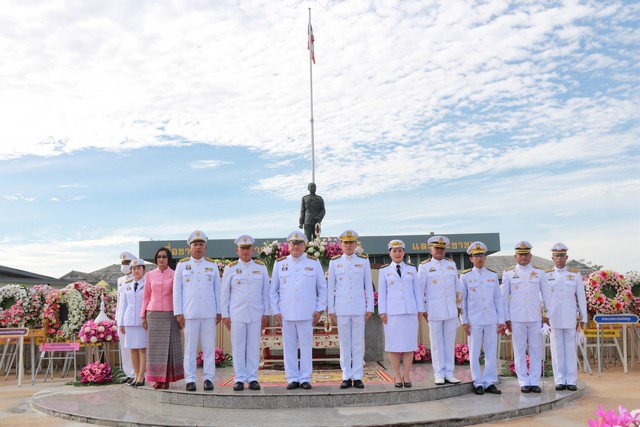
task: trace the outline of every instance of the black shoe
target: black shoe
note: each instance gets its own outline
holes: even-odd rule
[[[134,382],[134,378],[130,377],[127,377],[125,381],[123,382],[126,384],[130,384]]]
[[[145,385],[145,380],[144,380],[140,382],[136,382],[130,384],[134,387],[140,387]]]
[[[289,390],[293,390],[298,388],[300,387],[300,383],[296,381],[293,381],[287,385],[287,389]]]
[[[403,382],[403,384],[405,388],[409,388],[412,387],[412,382],[405,382],[407,381]]]
[[[204,390],[206,391],[210,391],[214,389],[214,386],[211,380],[205,380],[204,383]]]
[[[563,391],[563,390],[567,389],[567,386],[563,384],[558,384],[555,386],[555,390],[559,391]]]
[[[567,385],[566,388],[567,390],[572,391],[577,391],[578,389],[576,385]]]
[[[312,387],[310,383],[308,382],[302,382],[300,385],[301,388],[307,390],[312,389]]]
[[[186,391],[188,391],[192,392],[196,391],[196,386],[195,382],[190,382],[186,384]]]
[[[249,389],[252,390],[260,390],[261,388],[259,382],[254,380],[249,383]]]
[[[495,394],[501,394],[501,391],[493,384],[492,384],[486,388],[485,391],[486,393]]]
[[[536,385],[537,386],[531,386],[531,392],[536,393],[541,393],[542,391],[540,387]]]
[[[474,387],[474,393],[477,395],[484,395],[485,392],[483,387],[481,386],[476,386],[478,387]]]
[[[233,385],[233,390],[236,391],[240,391],[244,390],[244,383],[242,382],[236,382],[234,386]]]
[[[352,380],[350,379],[346,379],[348,380],[343,380],[340,386],[340,389],[346,389],[352,387]]]
[[[521,392],[524,393],[530,393],[531,391],[531,386],[522,386],[521,388]]]
[[[361,389],[365,388],[365,386],[361,379],[357,379],[359,380],[354,380],[353,383],[354,387]]]

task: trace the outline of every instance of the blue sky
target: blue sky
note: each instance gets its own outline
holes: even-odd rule
[[[115,262],[121,249],[137,253],[139,239],[183,239],[197,227],[213,238],[234,238],[245,232],[258,237],[286,236],[297,224],[299,201],[310,179],[309,63],[306,39],[308,8],[312,7],[317,63],[313,66],[317,186],[327,208],[323,234],[335,236],[348,227],[364,235],[500,232],[503,255],[521,238],[532,242],[535,255],[548,256],[551,245],[560,240],[569,246],[571,258],[589,260],[623,272],[640,269],[636,254],[640,248],[639,41],[640,4],[621,1],[512,2],[500,1],[344,1],[141,2],[52,1],[7,1],[0,12],[0,124],[0,264],[58,277],[73,269],[89,272]]]

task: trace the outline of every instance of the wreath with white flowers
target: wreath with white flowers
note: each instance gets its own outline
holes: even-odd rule
[[[84,322],[85,316],[83,310],[83,299],[81,293],[74,289],[63,289],[63,290],[51,292],[47,298],[43,308],[43,313],[42,318],[48,322],[47,328],[47,332],[50,337],[61,339],[72,339],[75,332],[78,331]],[[61,326],[59,316],[59,310],[60,304],[66,304],[68,309],[68,318]]]
[[[8,326],[17,326],[25,323],[24,313],[29,308],[29,291],[23,286],[15,284],[9,284],[0,288],[0,325],[5,327]]]
[[[633,296],[631,290],[631,286],[623,275],[611,270],[599,270],[590,274],[584,281],[587,304],[590,312],[595,313],[614,314],[626,312],[632,302]]]

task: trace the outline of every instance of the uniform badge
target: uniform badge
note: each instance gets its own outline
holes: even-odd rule
[[[449,266],[451,265],[447,266],[447,270],[453,270],[454,269],[453,266]]]
[[[436,270],[436,268],[434,267],[430,267],[429,272],[435,272]]]
[[[518,289],[518,285],[515,285],[514,288],[515,289],[517,290]]]
[[[129,285],[129,287],[127,287],[127,291],[130,291],[132,289]]]
[[[433,284],[437,284],[438,283],[437,279],[433,279],[432,282]]]
[[[305,267],[305,271],[313,271],[313,267],[312,267],[308,266],[310,267]]]
[[[476,292],[476,288],[474,287],[475,288],[471,288],[472,293],[473,292]]]
[[[258,270],[254,270],[253,269],[252,274],[260,275],[261,273],[262,272]]]
[[[242,281],[238,280],[235,282],[239,285],[242,283],[240,282]]]
[[[489,283],[493,283],[496,281],[493,279],[488,279],[487,282]]]
[[[286,271],[288,270],[288,266],[286,264],[282,266],[281,271]]]
[[[185,266],[185,270],[189,271],[191,270],[191,266],[192,265],[188,264]]]
[[[186,278],[185,281],[186,282],[188,283],[190,280],[189,278]]]
[[[354,268],[362,268],[363,266],[363,264],[356,264],[355,263]]]
[[[571,275],[568,275],[566,276],[568,280],[573,280],[574,278],[574,276],[570,274]]]
[[[213,270],[213,269],[209,267],[205,267],[205,273],[210,272],[214,271]]]
[[[530,278],[535,278],[539,275],[534,271],[530,273]]]
[[[240,268],[236,268],[236,274],[242,274],[242,269]]]
[[[390,281],[390,285],[393,285],[394,283],[394,281]]]
[[[512,276],[513,279],[516,279],[520,277],[516,274],[517,275]]]

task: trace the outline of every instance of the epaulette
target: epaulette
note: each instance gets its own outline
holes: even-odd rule
[[[213,263],[217,263],[216,262],[213,258],[207,257],[205,257],[206,260]]]
[[[263,265],[264,267],[265,263],[263,261],[256,259],[254,259],[254,261],[256,264]]]
[[[317,260],[318,258],[307,254],[307,257],[312,260]]]
[[[554,268],[552,267],[550,268],[549,268],[545,270],[545,273],[549,273],[554,271]]]
[[[516,268],[514,267],[516,266],[512,266],[512,267],[507,268],[503,271],[510,271]]]
[[[185,262],[189,260],[190,258],[191,257],[187,257],[180,259],[179,263],[180,262]]]
[[[276,261],[281,261],[287,258],[287,256],[283,256],[281,257],[276,259]]]
[[[544,270],[544,268],[534,265],[532,265],[534,269],[535,268],[540,270]]]
[[[579,273],[579,270],[574,268],[567,268],[567,271],[573,273]]]
[[[409,266],[414,266],[415,268],[415,265],[411,263],[407,262],[405,264]]]
[[[391,264],[385,264],[381,266],[380,269],[384,268],[390,265]]]
[[[231,267],[237,264],[238,264],[238,260],[236,260],[232,262],[227,265],[227,267]]]
[[[468,268],[470,269],[467,269],[463,271],[462,270],[462,274],[465,274],[472,271],[472,268]]]
[[[444,259],[449,261],[454,262],[452,260],[446,257],[444,257]]]
[[[359,257],[364,259],[368,259],[368,256],[364,254],[358,253],[359,254],[355,254]]]
[[[485,267],[487,270],[495,273],[498,274],[498,272],[490,268]]]
[[[337,255],[333,257],[332,256],[331,260],[335,260],[340,258],[342,255]]]
[[[431,261],[432,258],[430,258],[426,260],[421,262],[420,264],[425,264]]]
[[[129,283],[133,281],[135,279],[131,278],[128,278],[128,280],[125,280],[124,283]]]

